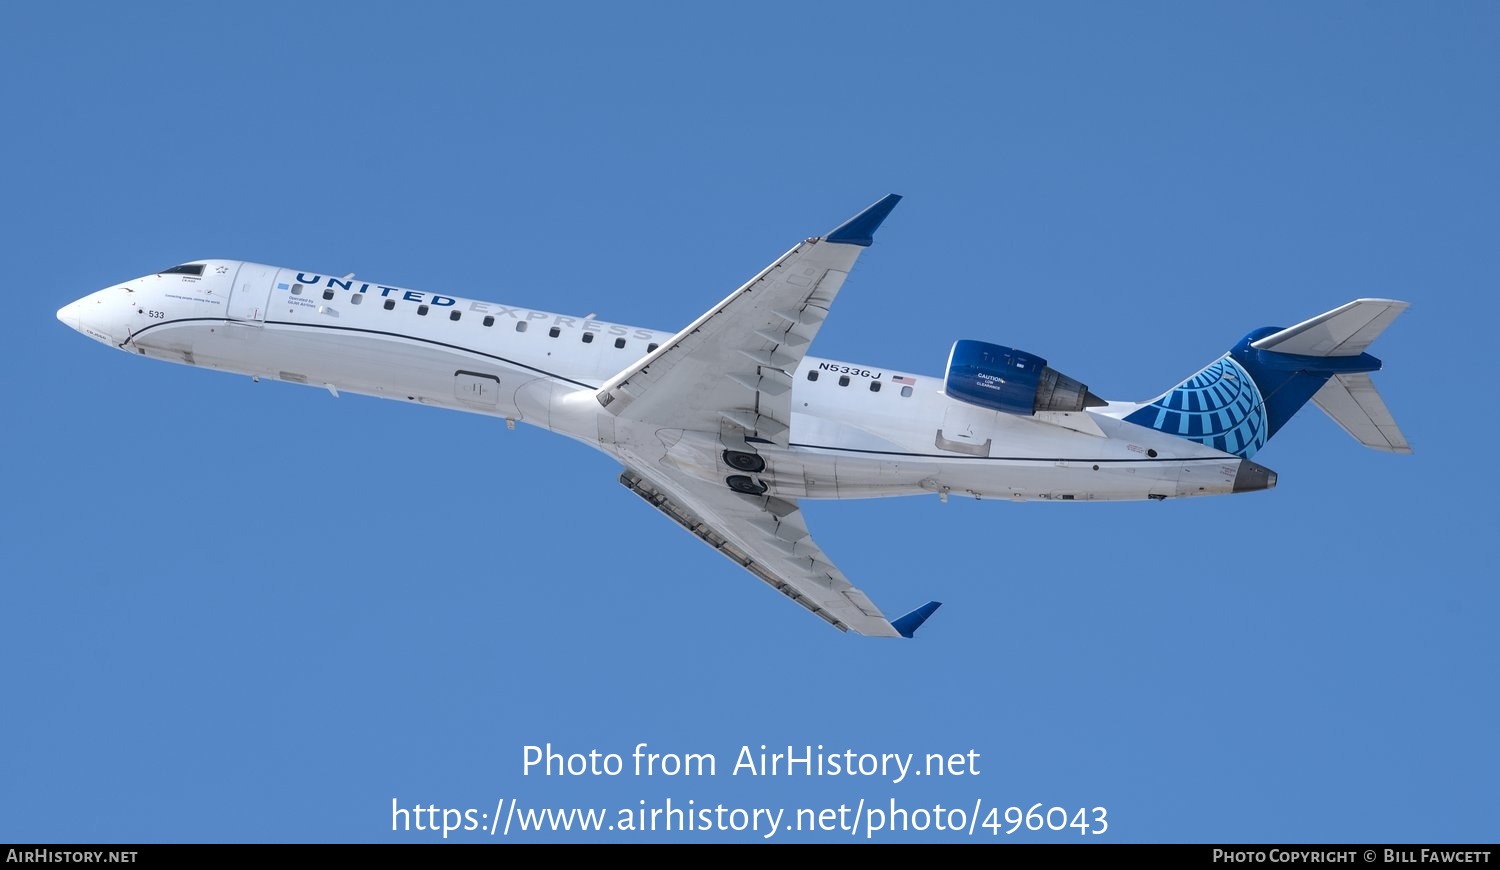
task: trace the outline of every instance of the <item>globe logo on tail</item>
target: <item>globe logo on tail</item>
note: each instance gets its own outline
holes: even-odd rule
[[[1167,433],[1178,435],[1224,452],[1250,458],[1264,445],[1268,437],[1268,428],[1263,398],[1253,379],[1243,367],[1227,355],[1208,366],[1165,395],[1130,416],[1130,420]]]

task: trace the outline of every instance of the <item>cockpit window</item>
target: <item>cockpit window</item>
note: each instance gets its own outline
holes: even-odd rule
[[[158,274],[166,275],[171,274],[202,276],[205,266],[204,264],[183,264],[164,270]]]

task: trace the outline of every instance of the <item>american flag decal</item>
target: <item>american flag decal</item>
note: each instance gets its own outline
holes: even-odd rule
[[[892,382],[900,384],[914,385],[916,382],[915,378],[897,375],[893,375],[891,378]]]

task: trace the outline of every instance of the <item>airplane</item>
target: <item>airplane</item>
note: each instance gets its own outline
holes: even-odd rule
[[[1252,330],[1223,355],[1150,401],[1106,401],[1035,354],[978,340],[955,341],[942,377],[808,355],[850,270],[902,197],[891,193],[821,237],[805,238],[694,321],[672,332],[380,284],[355,278],[234,260],[198,259],[99,290],[58,309],[58,320],[91,338],[131,354],[244,375],[481,414],[542,427],[603,451],[621,462],[620,483],[738,565],[836,628],[867,636],[910,637],[941,604],[934,601],[889,620],[812,539],[799,501],[926,495],[1026,501],[1152,500],[1261,491],[1276,486],[1276,473],[1251,460],[1309,399],[1362,445],[1396,454],[1412,451],[1370,378],[1382,362],[1365,351],[1409,303],[1362,297],[1292,326]]]

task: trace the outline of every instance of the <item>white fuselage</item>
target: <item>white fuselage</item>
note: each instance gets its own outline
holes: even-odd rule
[[[639,468],[667,464],[699,479],[722,482],[736,471],[725,464],[720,432],[675,430],[618,420],[594,399],[600,384],[671,339],[672,333],[246,262],[209,259],[200,274],[152,274],[98,291],[59,310],[58,319],[99,341],[148,357],[325,388],[467,411],[533,424],[585,442]],[[795,371],[789,445],[756,444],[768,467],[757,477],[786,497],[853,498],[930,493],[980,498],[1090,500],[1175,497],[1233,492],[1242,459],[1188,440],[1125,422],[1122,417],[1140,405],[1119,403],[1072,414],[1021,416],[991,410],[947,397],[943,379],[806,356]]]

